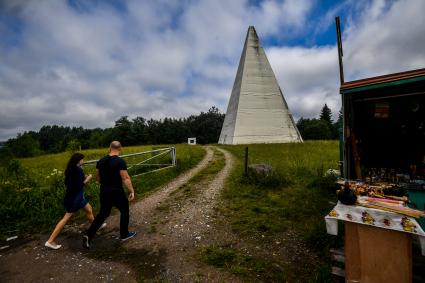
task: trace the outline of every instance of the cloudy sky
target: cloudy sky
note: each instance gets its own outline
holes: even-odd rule
[[[301,117],[316,118],[325,102],[336,115],[340,107],[338,63],[335,34],[335,15],[341,16],[343,35],[344,61],[346,81],[425,67],[425,0],[376,1],[358,0],[337,1],[333,0],[267,0],[263,1],[241,0],[108,0],[0,0],[0,140],[8,139],[23,131],[37,130],[44,125],[82,126],[88,128],[113,126],[115,121],[121,116],[153,118],[182,117],[207,111],[211,106],[217,106],[222,112],[226,110],[248,26],[254,25],[292,113],[297,121]]]

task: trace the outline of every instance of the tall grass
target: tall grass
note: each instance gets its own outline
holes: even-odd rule
[[[230,221],[235,232],[246,238],[278,238],[288,231],[295,232],[303,243],[322,257],[321,261],[310,264],[304,272],[304,280],[311,280],[328,276],[329,264],[328,252],[330,246],[335,244],[335,239],[327,235],[324,222],[324,217],[333,206],[332,202],[337,202],[334,187],[334,180],[329,180],[323,173],[328,169],[338,169],[339,154],[337,141],[307,141],[303,143],[279,144],[265,144],[249,145],[249,164],[264,163],[272,165],[274,171],[269,181],[263,182],[244,176],[244,162],[245,146],[221,146],[236,156],[236,168],[228,179],[224,195],[226,203],[223,209]],[[285,280],[299,280],[300,266],[289,266],[286,271]],[[262,259],[268,262],[273,266],[272,259]],[[275,280],[281,280],[277,276]]]
[[[0,237],[3,238],[12,234],[20,234],[45,231],[52,228],[64,213],[63,198],[65,192],[63,171],[70,156],[70,152],[47,155],[13,161],[6,167],[0,167]],[[133,183],[138,197],[169,181],[197,164],[205,154],[205,150],[199,146],[191,146],[183,144],[175,145],[177,154],[177,166],[160,171],[146,174],[133,178]],[[99,208],[98,202],[99,186],[94,180],[84,186],[86,197],[97,212]],[[106,149],[82,150],[86,160],[98,159],[108,153]],[[152,150],[152,146],[124,147],[123,154]],[[85,216],[80,211],[73,221],[80,221]],[[87,173],[93,173],[93,166],[85,169]]]
[[[275,174],[279,180],[281,185],[276,188],[273,186],[268,188],[259,184],[247,182],[244,173],[244,146],[224,146],[224,148],[232,152],[237,158],[236,167],[228,181],[225,196],[229,200],[229,205],[232,210],[239,211],[237,223],[247,223],[240,226],[242,232],[248,227],[257,227],[261,233],[265,230],[282,231],[290,228],[294,228],[304,235],[310,232],[315,223],[323,221],[323,216],[331,206],[328,201],[336,199],[334,188],[321,188],[320,185],[324,178],[324,171],[331,168],[338,169],[338,143],[334,141],[308,141],[303,143],[259,145],[249,145],[249,164],[266,163],[272,165]],[[269,217],[270,213],[278,217]]]

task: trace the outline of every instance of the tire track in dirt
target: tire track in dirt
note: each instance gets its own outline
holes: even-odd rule
[[[197,281],[220,282],[238,282],[237,278],[225,271],[203,264],[196,259],[200,246],[205,245],[205,241],[210,233],[221,233],[216,231],[214,226],[215,208],[225,181],[233,167],[234,160],[231,154],[224,150],[214,147],[215,152],[213,160],[219,160],[218,152],[224,158],[225,164],[218,172],[188,185],[188,189],[195,193],[186,197],[182,192],[177,192],[168,198],[157,204],[157,208],[166,207],[168,211],[157,209],[146,210],[140,222],[142,231],[148,231],[154,222],[155,230],[142,235],[127,244],[126,247],[132,249],[149,249],[151,254],[165,254],[164,261],[158,263],[158,271],[156,279],[163,279],[175,282],[192,282]]]
[[[140,225],[143,220],[143,216],[159,205],[162,202],[168,198],[171,193],[179,188],[186,183],[195,176],[201,171],[207,167],[209,163],[212,159],[214,154],[211,148],[206,148],[206,155],[196,167],[181,175],[164,186],[160,189],[151,194],[140,201],[131,206],[131,216],[133,219],[133,225]]]

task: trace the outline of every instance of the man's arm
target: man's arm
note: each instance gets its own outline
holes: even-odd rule
[[[134,190],[131,179],[129,175],[127,170],[120,170],[120,174],[123,182],[127,189],[129,193],[129,201],[132,201],[134,198],[134,194],[135,196]]]
[[[96,179],[100,184],[100,176],[99,169],[96,169]]]

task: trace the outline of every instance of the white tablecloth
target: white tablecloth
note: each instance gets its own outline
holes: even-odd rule
[[[327,231],[328,234],[334,235],[338,235],[338,220],[353,222],[361,224],[373,226],[381,228],[400,231],[417,235],[419,238],[422,253],[425,257],[425,232],[418,223],[415,218],[392,212],[385,211],[377,209],[351,205],[345,205],[339,202],[325,218]]]

